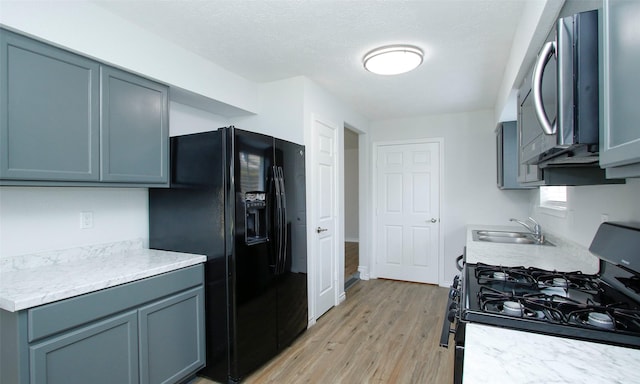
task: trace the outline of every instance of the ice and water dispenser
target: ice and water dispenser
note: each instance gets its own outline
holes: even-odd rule
[[[245,193],[245,209],[246,213],[245,230],[246,243],[249,245],[266,242],[268,240],[267,229],[266,193],[259,191]]]

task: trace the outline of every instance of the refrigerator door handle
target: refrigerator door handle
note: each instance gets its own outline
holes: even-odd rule
[[[274,196],[276,209],[275,210],[275,226],[274,233],[276,253],[275,258],[274,274],[276,275],[280,274],[281,253],[281,203],[280,194],[281,196],[280,185],[278,178],[278,174],[277,167],[274,165],[272,169],[273,173],[273,179],[275,190]]]
[[[282,266],[281,273],[284,273],[286,265],[287,259],[287,243],[288,239],[287,216],[286,193],[283,168],[278,166],[279,173],[279,177],[281,196],[281,204],[282,226]]]
[[[278,167],[274,166],[273,169],[273,180],[275,181],[276,191],[276,237],[276,265],[275,274],[278,275],[282,272],[282,231],[282,185],[280,182],[280,172],[278,171]]]

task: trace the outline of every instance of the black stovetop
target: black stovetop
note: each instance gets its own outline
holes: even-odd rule
[[[640,348],[640,305],[637,276],[612,264],[602,261],[600,274],[589,275],[578,272],[558,272],[535,268],[494,266],[483,264],[466,264],[463,285],[463,294],[464,302],[461,313],[462,320],[581,339]]]

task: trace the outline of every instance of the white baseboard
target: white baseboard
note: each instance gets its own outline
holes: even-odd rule
[[[358,271],[360,274],[360,276],[359,276],[361,280],[369,280],[370,278],[369,271],[368,267],[364,266],[358,266]]]
[[[338,303],[337,303],[338,305],[345,301],[346,299],[346,293],[343,291],[342,291],[339,296],[338,299]]]
[[[444,282],[439,284],[440,287],[450,288],[453,283],[453,281],[449,280],[445,281]]]
[[[359,243],[359,238],[345,238],[345,242],[354,242]]]

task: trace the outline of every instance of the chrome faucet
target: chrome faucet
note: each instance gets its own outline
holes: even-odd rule
[[[520,224],[529,230],[538,244],[544,244],[544,236],[542,233],[542,229],[538,222],[533,219],[533,218],[529,216],[527,220],[531,222],[533,226],[524,221],[519,220],[511,217],[510,221],[516,222]]]

